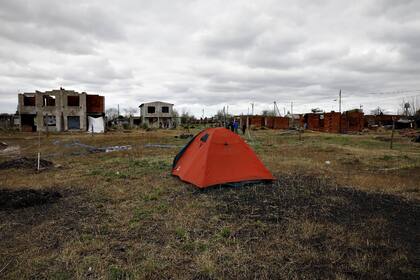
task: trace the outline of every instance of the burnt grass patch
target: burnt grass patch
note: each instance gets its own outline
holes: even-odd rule
[[[16,190],[0,189],[0,210],[9,209],[16,209],[34,206],[46,204],[53,203],[62,197],[60,193],[56,191],[48,191],[29,189]]]
[[[98,213],[98,209],[92,203],[88,193],[77,190],[71,187],[54,187],[43,190],[0,190],[0,219],[1,223],[0,238],[0,246],[1,250],[0,261],[1,265],[7,264],[0,277],[6,279],[51,279],[50,274],[57,270],[62,271],[70,275],[75,275],[77,268],[77,262],[71,264],[63,262],[62,258],[58,258],[69,243],[74,244],[76,256],[82,256],[91,252],[77,247],[84,237],[89,241],[88,237],[99,231],[100,225],[106,217],[103,213]],[[3,206],[5,201],[8,207]],[[10,198],[12,202],[6,201]],[[71,277],[63,279],[71,279]]]
[[[20,158],[15,159],[6,161],[0,163],[0,170],[15,168],[20,169],[37,169],[37,158],[20,157]],[[53,167],[53,162],[47,160],[41,159],[40,160],[40,167],[41,169],[45,169]]]
[[[230,239],[244,247],[250,257],[242,259],[242,266],[229,262],[229,258],[225,258],[219,263],[221,270],[219,274],[229,278],[256,278],[313,279],[415,279],[420,271],[417,259],[420,246],[417,238],[420,234],[419,220],[420,216],[420,205],[418,200],[409,200],[389,194],[363,192],[349,187],[338,187],[328,179],[295,173],[297,174],[279,175],[280,179],[271,185],[254,185],[243,187],[226,187],[210,189],[204,193],[211,196],[216,201],[215,214],[231,228]]]

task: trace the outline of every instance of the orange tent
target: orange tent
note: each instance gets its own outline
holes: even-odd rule
[[[250,147],[243,141],[241,137],[225,128],[209,128],[202,131],[193,138],[178,154],[174,160],[171,174],[177,176],[182,180],[193,184],[200,188],[205,188],[214,185],[247,181],[275,180],[270,172],[257,157]]]

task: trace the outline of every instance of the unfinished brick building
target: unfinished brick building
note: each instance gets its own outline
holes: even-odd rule
[[[251,116],[246,116],[242,115],[241,117],[240,115],[240,126],[242,127],[243,124],[247,124],[248,121],[248,126],[251,128],[260,128],[264,126],[265,126],[265,120],[264,116],[253,115]]]
[[[387,115],[381,114],[383,115],[365,115],[364,118],[364,126],[367,127],[382,126],[391,125],[393,124],[393,120],[397,121],[403,117],[399,115]]]
[[[61,88],[58,90],[53,90],[44,92],[36,91],[33,93],[23,93],[18,95],[18,112],[20,116],[20,125],[21,131],[67,131],[71,130],[78,131],[86,131],[88,124],[88,116],[97,117],[104,116],[105,105],[103,96],[95,95],[91,95],[84,92],[80,93],[72,90],[66,90]]]
[[[266,117],[265,118],[265,127],[273,129],[288,129],[289,127],[289,119],[285,117],[272,116],[268,116]]]
[[[303,120],[304,118],[304,123],[306,123],[306,128],[308,129],[317,131],[322,129],[323,125],[323,116],[322,114],[312,113],[307,113],[309,114],[305,114]]]
[[[364,124],[364,115],[362,111],[356,110],[348,111],[342,113],[331,111],[333,112],[318,114],[320,113],[313,113],[305,114],[304,121],[307,125],[307,129],[318,131],[322,131],[332,133],[339,133],[358,132],[363,130]]]
[[[331,133],[338,133],[340,132],[340,128],[341,114],[338,112],[330,112],[328,113],[324,113],[324,120],[323,127],[323,131]]]
[[[354,110],[350,111],[347,111],[342,114],[341,119],[341,131],[342,133],[355,132],[359,132],[363,130],[364,126],[364,113],[358,110]]]

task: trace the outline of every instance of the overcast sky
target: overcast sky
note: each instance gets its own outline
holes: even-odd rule
[[[394,112],[402,98],[416,96],[420,103],[420,0],[336,1],[274,1],[158,0],[141,1],[133,0],[106,1],[102,0],[67,1],[25,0],[0,0],[0,112],[12,112],[16,110],[18,92],[42,91],[62,87],[106,96],[106,106],[136,107],[143,102],[160,100],[174,103],[178,111],[186,110],[198,116],[213,114],[227,104],[231,113],[247,113],[251,102],[255,102],[255,112],[273,108],[273,101],[277,101],[280,111],[290,110],[290,102],[294,102],[294,112],[305,112],[315,107],[338,110],[337,96],[341,87],[343,94],[343,109],[363,107],[367,112],[378,105]]]

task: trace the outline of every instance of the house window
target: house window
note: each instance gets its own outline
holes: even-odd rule
[[[67,117],[68,125],[68,129],[70,130],[74,129],[79,130],[80,128],[80,117],[78,116],[69,116]]]
[[[35,106],[35,96],[24,96],[23,100],[24,106]]]
[[[147,111],[150,115],[151,114],[155,113],[155,107],[153,106],[149,106],[147,107]]]
[[[79,96],[68,96],[67,99],[67,105],[70,106],[79,106],[80,102],[79,104]]]
[[[49,116],[44,116],[44,124],[48,126],[56,126],[56,116],[52,115],[47,115]]]
[[[48,95],[44,95],[43,98],[43,104],[44,108],[46,106],[55,106],[56,102],[55,104],[55,96]]]
[[[162,113],[169,113],[169,107],[167,106],[163,106],[162,109]]]

